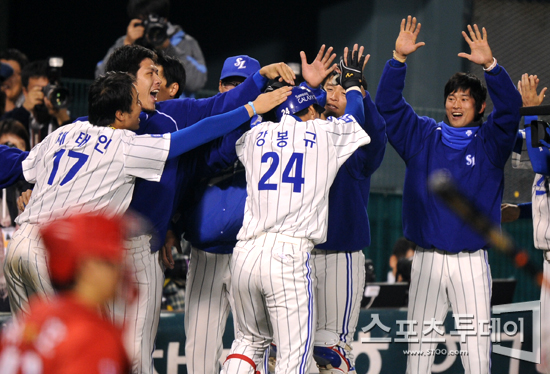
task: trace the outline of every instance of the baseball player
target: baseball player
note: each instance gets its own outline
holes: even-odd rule
[[[395,45],[394,58],[387,62],[378,87],[375,103],[386,124],[388,140],[403,159],[407,166],[403,195],[403,227],[405,237],[418,244],[413,259],[409,296],[407,336],[410,351],[419,351],[420,355],[408,355],[407,373],[430,373],[434,357],[427,350],[435,349],[438,340],[442,339],[441,327],[450,303],[454,313],[457,329],[463,332],[461,348],[469,353],[461,358],[466,373],[489,373],[491,345],[489,336],[491,277],[486,250],[490,245],[448,208],[433,194],[428,191],[427,182],[430,172],[446,168],[457,183],[459,189],[496,223],[500,222],[500,207],[503,189],[503,169],[512,149],[519,123],[521,98],[505,70],[497,64],[489,46],[485,29],[468,26],[468,33],[462,33],[471,50],[471,54],[461,53],[457,55],[482,66],[494,109],[484,123],[483,118],[487,90],[478,78],[470,74],[457,73],[447,82],[444,93],[446,117],[442,123],[427,117],[419,117],[402,96],[406,71],[405,58],[425,44],[416,40],[421,27],[415,18],[402,19],[400,32]],[[475,331],[463,331],[469,326],[475,326]],[[459,315],[469,317],[458,321]]]
[[[224,373],[254,373],[271,341],[277,343],[277,356],[276,373],[308,373],[311,362],[315,318],[314,289],[309,258],[314,245],[325,241],[329,188],[339,168],[357,148],[368,143],[370,139],[359,124],[365,120],[360,89],[363,60],[363,47],[358,50],[356,45],[351,59],[340,64],[348,78],[343,80],[350,103],[347,113],[354,113],[358,121],[352,115],[326,121],[319,119],[320,106],[311,91],[304,87],[296,87],[287,101],[276,109],[279,123],[266,122],[258,125],[241,137],[236,145],[238,155],[246,170],[247,192],[244,220],[230,264],[232,295],[234,299],[235,321],[238,332],[224,366]]]
[[[546,280],[550,279],[550,242],[548,234],[548,222],[550,218],[550,206],[549,202],[550,184],[550,170],[548,170],[548,160],[550,152],[547,146],[539,147],[533,147],[530,140],[527,140],[527,147],[529,158],[521,161],[521,152],[524,140],[530,138],[530,134],[526,134],[526,130],[520,130],[519,141],[514,149],[512,165],[516,168],[527,168],[532,169],[536,172],[532,188],[532,202],[517,205],[507,204],[502,204],[502,222],[512,222],[518,219],[529,218],[533,220],[535,248],[541,249],[543,257],[543,276]],[[523,74],[521,79],[518,83],[518,91],[522,94],[523,106],[529,107],[542,104],[547,87],[543,88],[538,95],[537,88],[540,81],[536,75]],[[550,333],[547,327],[543,326],[541,330],[541,343],[542,351],[540,372],[549,372],[549,358],[548,343],[550,339]],[[550,290],[543,286],[541,290],[541,315],[546,316],[550,308]],[[537,117],[525,116],[524,120],[525,124],[530,124],[532,120],[536,121]]]
[[[371,176],[381,164],[384,154],[387,141],[384,121],[378,112],[368,92],[364,91],[363,99],[365,122],[364,128],[372,140],[368,145],[358,148],[339,170],[329,192],[328,227],[327,242],[315,246],[312,252],[311,261],[316,284],[317,322],[313,354],[321,374],[355,372],[354,356],[351,351],[351,345],[358,320],[365,282],[365,258],[362,250],[370,245],[370,234],[367,210]],[[327,95],[324,116],[341,117],[347,108],[346,92],[340,83],[340,74],[336,74],[330,76],[324,85]]]
[[[186,340],[185,351],[187,371],[191,373],[213,374],[221,372],[219,362],[223,348],[222,338],[230,308],[230,282],[229,263],[238,232],[242,224],[246,194],[246,182],[243,167],[232,165],[226,171],[219,173],[204,181],[197,181],[193,191],[182,203],[188,206],[182,207],[183,229],[186,238],[191,244],[191,254],[185,292],[185,322]],[[224,63],[220,78],[219,89],[220,93],[227,92],[237,86],[261,68],[258,61],[246,55],[228,57]],[[235,152],[234,161],[237,157]]]
[[[28,314],[28,297],[34,293],[46,297],[54,293],[49,279],[45,256],[38,232],[39,225],[74,212],[93,212],[120,215],[128,208],[136,177],[159,181],[161,177],[166,159],[172,159],[239,126],[253,115],[253,104],[260,113],[271,109],[285,99],[289,91],[276,95],[262,95],[252,103],[228,113],[206,119],[192,127],[161,136],[149,135],[138,136],[128,130],[138,128],[141,108],[139,96],[134,85],[135,79],[127,73],[112,73],[98,79],[90,88],[89,99],[90,122],[77,122],[59,129],[33,149],[23,164],[23,173],[27,181],[35,184],[32,196],[25,210],[16,220],[22,226],[14,235],[9,245],[4,266],[9,292],[12,312],[22,311]]]
[[[3,330],[0,346],[0,372],[17,374],[21,373],[60,374],[78,373],[101,374],[123,374],[129,371],[129,362],[122,340],[122,332],[111,323],[102,317],[99,310],[106,301],[114,296],[122,274],[124,231],[122,221],[115,217],[108,218],[102,215],[80,214],[53,222],[39,229],[47,252],[52,283],[62,292],[51,300],[35,299],[30,303],[30,315],[21,315]]]
[[[141,353],[134,363],[134,369],[144,373],[153,373],[152,357],[160,313],[162,290],[164,277],[160,258],[165,259],[164,265],[172,268],[170,245],[162,246],[165,239],[173,209],[177,204],[177,195],[186,196],[193,178],[205,171],[214,172],[222,170],[233,164],[236,140],[246,131],[246,124],[225,136],[187,153],[182,158],[168,160],[159,183],[137,179],[130,208],[145,217],[152,224],[152,229],[133,239],[129,252],[134,264],[140,304],[136,310],[128,310],[125,300],[116,301],[109,313],[119,322],[130,321],[135,325],[135,353]],[[128,45],[119,48],[112,53],[107,63],[106,71],[126,71],[137,77],[138,91],[146,96],[142,101],[142,115],[138,134],[163,134],[185,128],[209,116],[227,112],[256,99],[267,84],[269,79],[280,77],[292,85],[295,77],[291,69],[284,63],[265,65],[233,90],[207,99],[188,99],[170,100],[158,103],[156,101],[160,83],[154,63],[156,56],[154,52],[136,45]],[[207,167],[199,167],[199,162],[203,162]],[[158,254],[162,247],[163,253],[163,257]]]

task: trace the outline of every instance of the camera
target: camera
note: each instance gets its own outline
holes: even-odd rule
[[[141,45],[146,46],[144,42],[148,43],[155,47],[163,44],[168,37],[167,32],[168,26],[168,22],[166,18],[159,16],[155,14],[149,14],[143,21],[143,22],[135,26],[142,26],[145,28],[144,32],[144,36],[141,41]]]
[[[60,84],[61,70],[63,66],[63,58],[59,57],[51,57],[48,61],[48,77],[49,83],[42,90],[45,95],[55,109],[67,108],[70,103],[71,97],[69,90]]]

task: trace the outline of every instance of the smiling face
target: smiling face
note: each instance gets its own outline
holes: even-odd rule
[[[345,114],[346,105],[347,105],[346,93],[342,86],[335,84],[334,80],[329,80],[324,86],[327,96],[325,108],[325,112],[323,114],[324,118],[331,116],[335,117],[339,117]]]
[[[458,90],[450,93],[447,97],[445,103],[446,114],[450,125],[457,128],[469,126],[473,121],[478,113],[476,110],[476,103],[474,98],[470,94],[470,89],[465,90]],[[485,103],[483,103],[479,113],[483,112],[485,108]]]
[[[155,103],[157,100],[157,96],[160,88],[161,80],[158,74],[158,69],[150,58],[146,58],[140,63],[140,67],[137,73],[137,87],[143,110],[147,110],[151,111],[155,109]]]

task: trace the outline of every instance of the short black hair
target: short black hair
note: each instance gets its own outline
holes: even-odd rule
[[[445,85],[444,96],[444,104],[446,103],[447,97],[451,94],[460,90],[465,91],[470,90],[470,94],[475,101],[476,113],[474,119],[476,121],[483,117],[484,111],[480,113],[483,103],[485,103],[487,95],[487,89],[478,77],[470,73],[456,72]]]
[[[157,57],[157,64],[163,67],[164,75],[166,79],[166,85],[169,86],[174,83],[178,83],[179,89],[174,97],[179,97],[182,93],[184,89],[186,80],[186,74],[185,69],[182,63],[179,59],[169,56],[163,53],[159,53]]]
[[[140,18],[148,16],[149,14],[153,14],[157,15],[161,17],[168,18],[170,10],[170,0],[129,0],[128,4],[127,9],[128,16],[132,19]]]
[[[29,134],[27,130],[23,124],[17,120],[13,118],[6,118],[0,122],[0,137],[5,134],[11,134],[16,136],[24,140],[25,144],[25,151],[30,151],[30,143]]]
[[[136,76],[142,61],[147,58],[151,59],[155,64],[157,60],[157,54],[151,50],[139,45],[131,44],[133,45],[125,45],[118,48],[109,56],[106,64],[105,71],[107,72],[111,71],[126,72]]]
[[[25,54],[20,51],[16,49],[6,49],[8,50],[1,51],[0,54],[0,59],[16,61],[20,66],[22,70],[29,62],[28,58]]]
[[[131,113],[135,92],[135,77],[125,72],[109,72],[98,77],[90,87],[88,99],[88,104],[89,122],[93,125],[103,127],[109,126],[115,122],[116,116],[116,112],[120,110],[125,113]]]
[[[22,86],[28,89],[29,78],[38,78],[43,77],[47,79],[49,74],[49,63],[45,60],[38,60],[28,64],[22,69],[21,74]]]
[[[300,117],[307,114],[309,107],[307,107],[293,114],[295,116]],[[321,106],[313,104],[312,104],[314,108],[317,112],[320,115],[324,110]]]

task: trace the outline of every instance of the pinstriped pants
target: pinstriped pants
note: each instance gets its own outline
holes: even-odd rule
[[[153,361],[152,357],[160,316],[164,275],[163,269],[159,259],[159,252],[152,253],[150,249],[150,234],[129,239],[126,243],[126,265],[131,275],[131,281],[137,289],[137,299],[129,305],[126,294],[118,294],[114,301],[107,304],[107,310],[112,321],[119,326],[124,326],[125,344],[132,363],[132,374],[153,374]]]
[[[363,296],[365,281],[365,258],[362,251],[351,252],[331,251],[315,249],[312,252],[312,262],[316,284],[316,301],[318,317],[317,322],[317,331],[322,330],[330,331],[341,341],[351,346],[358,321],[361,301]],[[354,355],[340,347],[336,348],[350,361],[352,368],[355,364]]]
[[[490,321],[491,316],[490,305],[492,282],[486,250],[471,252],[450,253],[445,251],[417,248],[413,257],[407,319],[414,322],[411,329],[417,334],[408,338],[418,342],[409,342],[409,350],[425,352],[436,348],[437,343],[427,341],[442,338],[435,330],[429,328],[432,318],[437,322],[444,321],[450,304],[456,321],[457,314],[473,316],[462,320],[462,328],[472,327],[474,332],[465,336],[465,343],[460,342],[460,350],[469,352],[466,356],[460,355],[466,374],[483,374],[490,373],[491,340],[489,334],[480,334],[481,330],[488,332],[488,323],[480,327],[480,322]],[[430,374],[435,355],[409,355],[407,361],[407,374]],[[443,329],[441,325],[437,329]]]
[[[235,322],[237,334],[232,346],[230,355],[241,355],[253,361],[258,369],[261,365],[265,350],[272,341],[277,345],[277,361],[275,373],[304,374],[309,372],[312,359],[313,340],[316,313],[313,302],[314,287],[309,262],[310,254],[313,244],[307,239],[293,238],[279,234],[268,233],[247,241],[237,242],[230,264],[231,278],[231,286],[235,309]],[[225,361],[224,373],[254,373],[252,366],[243,359],[236,358]]]
[[[221,254],[209,253],[196,248],[192,247],[186,284],[185,303],[185,313],[184,317],[186,338],[185,353],[188,373],[216,374],[220,372],[220,366],[219,362],[223,349],[223,343],[222,339],[230,309],[230,276],[229,265],[231,258],[231,254]]]
[[[51,282],[47,265],[45,248],[39,234],[39,226],[25,223],[14,233],[12,240],[9,243],[4,263],[4,271],[9,295],[10,307],[13,314],[20,312],[29,313],[28,305],[29,301],[29,297],[35,294],[40,297],[47,297],[53,295],[54,291]]]

